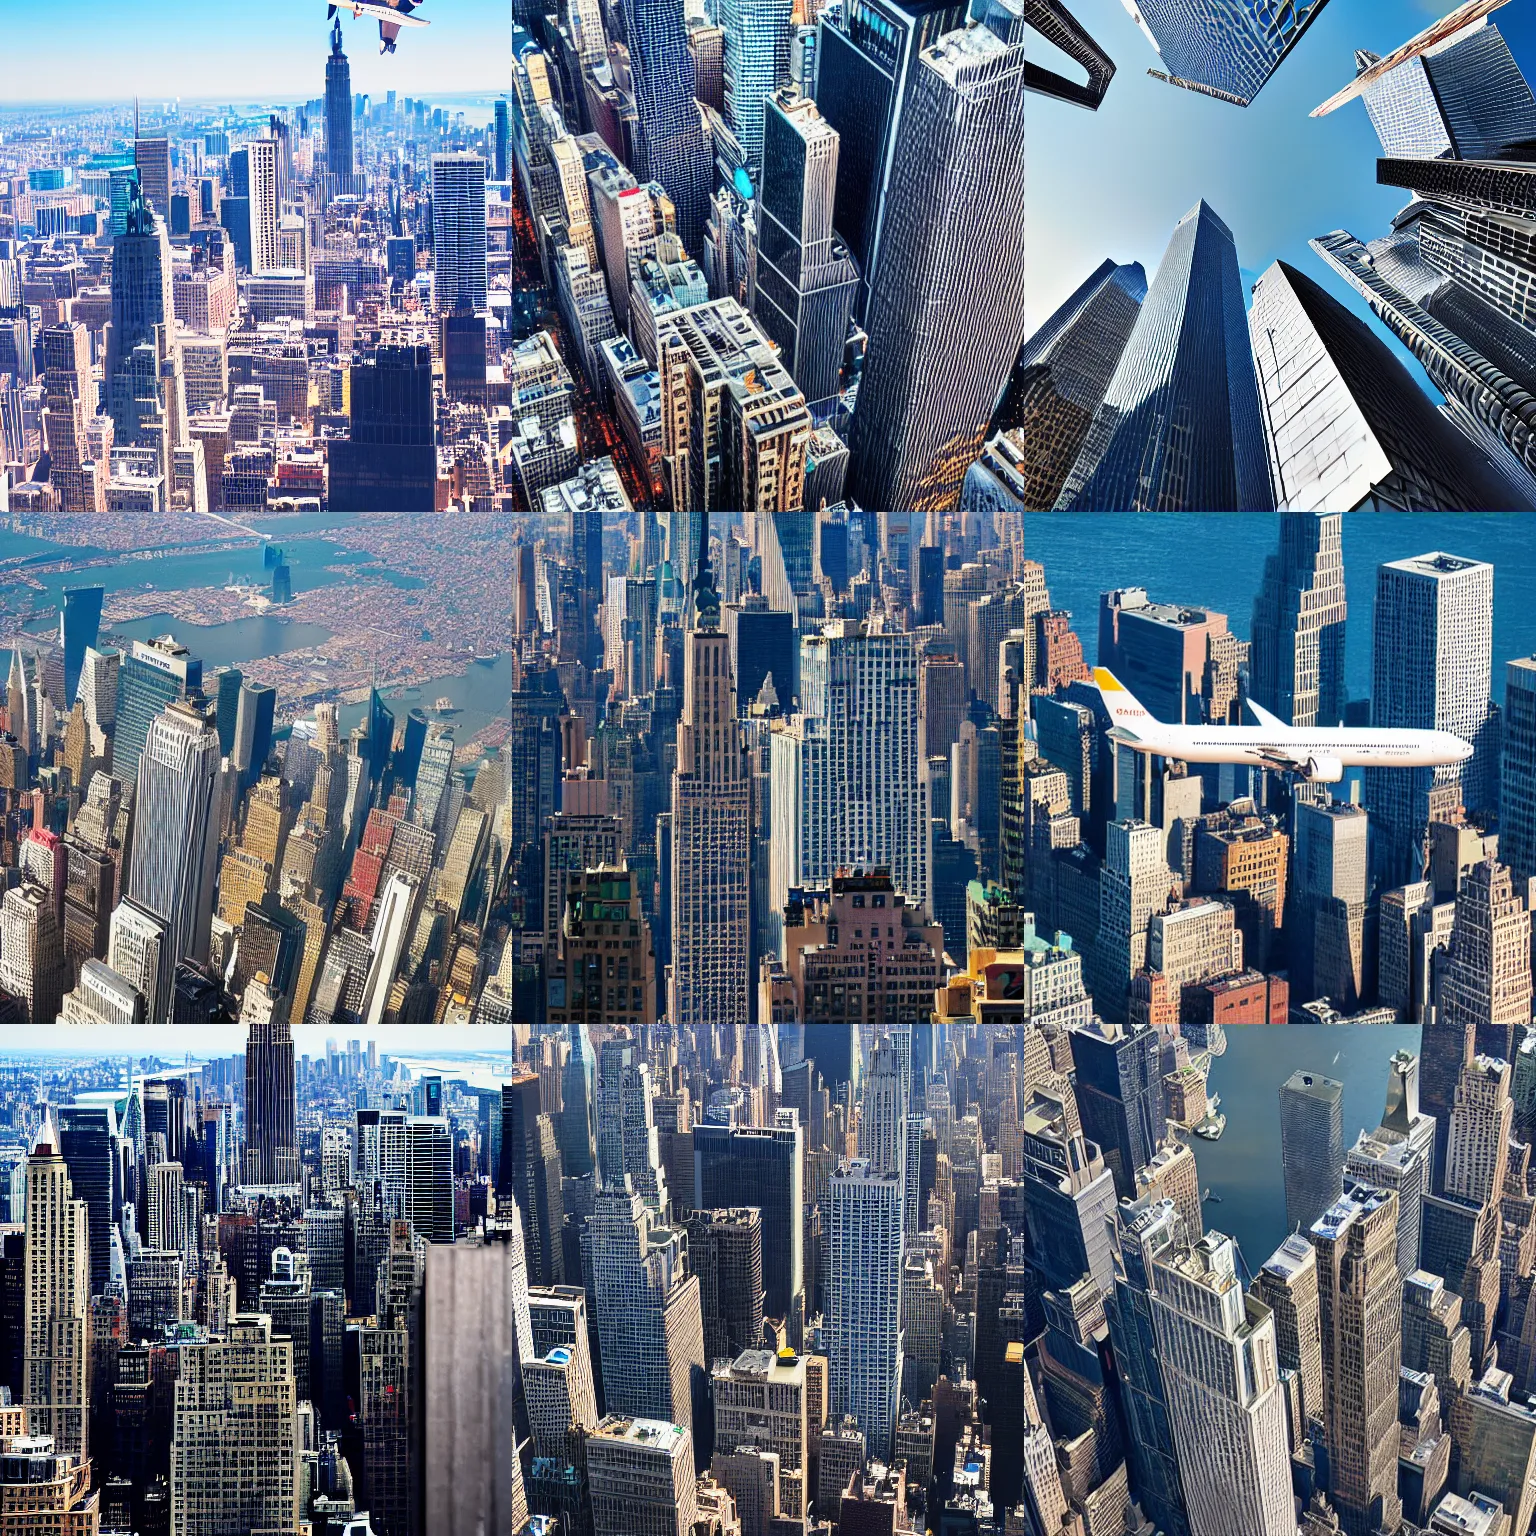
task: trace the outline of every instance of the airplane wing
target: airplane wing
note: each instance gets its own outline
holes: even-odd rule
[[[333,15],[337,10],[344,10],[355,17],[372,16],[393,27],[396,36],[401,26],[424,27],[430,24],[426,19],[413,16],[409,13],[415,9],[415,4],[403,3],[398,6],[387,3],[383,0],[338,0],[328,8]]]
[[[1283,730],[1289,729],[1286,723],[1249,698],[1246,702],[1253,715],[1260,725],[1269,728]]]

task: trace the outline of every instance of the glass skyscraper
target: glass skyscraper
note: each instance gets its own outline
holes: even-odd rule
[[[1345,703],[1345,625],[1347,610],[1342,552],[1342,521],[1338,515],[1281,512],[1278,548],[1267,557],[1261,586],[1255,598],[1251,631],[1249,694],[1256,702],[1292,725],[1307,727],[1342,723]]]
[[[1160,79],[1242,106],[1249,104],[1325,6],[1327,0],[1278,5],[1271,0],[1140,0],[1131,12],[1161,58],[1168,72],[1150,71]]]
[[[1273,505],[1236,245],[1230,229],[1202,199],[1178,224],[1082,449],[1056,504],[1058,510],[1271,510]]]
[[[333,195],[348,195],[355,191],[355,166],[353,132],[353,109],[349,61],[343,51],[340,19],[336,18],[332,34],[332,50],[327,59],[325,93],[326,162],[330,189]]]
[[[64,587],[60,616],[60,638],[63,649],[65,704],[73,706],[86,651],[97,644],[104,590],[102,585]]]
[[[202,688],[202,662],[168,635],[148,642],[134,642],[119,671],[116,724],[113,740],[112,773],[126,784],[134,781],[150,726],[156,718],[170,703]]]
[[[740,144],[747,166],[755,174],[762,162],[766,105],[777,87],[788,81],[790,43],[793,26],[793,0],[720,0],[717,17],[723,33],[723,71],[725,118]]]

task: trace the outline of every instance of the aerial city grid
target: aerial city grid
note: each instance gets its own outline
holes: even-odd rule
[[[1536,518],[1536,379],[1536,104],[1522,68],[1533,0],[1432,5],[1078,0],[518,0],[487,0],[285,0],[249,17],[167,0],[126,28],[116,6],[6,16],[0,158],[0,1536],[1530,1536],[1536,1523]]]

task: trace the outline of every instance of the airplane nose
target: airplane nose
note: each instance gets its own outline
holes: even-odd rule
[[[1470,759],[1474,752],[1474,748],[1472,744],[1458,738],[1456,744],[1458,760],[1463,761]]]

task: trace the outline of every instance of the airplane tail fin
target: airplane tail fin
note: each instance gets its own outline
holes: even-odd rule
[[[1153,719],[1131,692],[1106,668],[1097,667],[1093,669],[1094,679],[1115,728],[1134,739]]]

